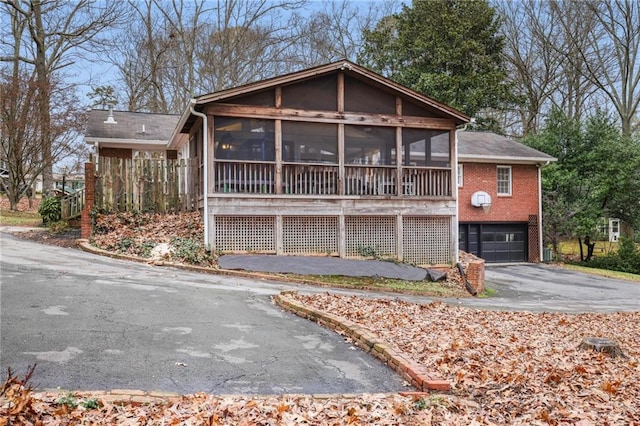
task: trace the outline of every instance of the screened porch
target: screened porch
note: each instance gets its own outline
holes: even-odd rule
[[[232,193],[316,196],[452,197],[450,131],[439,130],[360,125],[257,119],[218,116],[214,118],[214,140],[213,171],[210,181],[210,193]]]

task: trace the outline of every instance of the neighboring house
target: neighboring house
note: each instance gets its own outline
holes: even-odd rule
[[[461,250],[475,254],[489,262],[540,262],[542,255],[541,167],[557,159],[527,146],[494,133],[484,132],[460,131],[458,135],[458,194],[459,216],[459,246]]]
[[[450,264],[457,260],[456,179],[456,127],[469,121],[468,117],[459,112],[348,61],[341,61],[195,98],[180,119],[167,148],[179,151],[179,157],[205,159],[201,174],[204,183],[200,199],[205,218],[205,242],[218,252],[253,252],[285,255],[386,256],[420,264]]]
[[[606,241],[612,242],[616,242],[620,239],[621,232],[622,220],[615,218],[602,218],[599,225],[599,232],[604,236]]]
[[[96,109],[89,111],[89,120],[85,137],[85,142],[94,146],[96,157],[137,158],[155,157],[159,158],[176,159],[176,150],[167,150],[167,142],[173,133],[179,118],[178,115],[144,113]]]

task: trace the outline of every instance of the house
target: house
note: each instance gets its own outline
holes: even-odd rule
[[[422,264],[450,264],[457,261],[458,248],[481,256],[488,262],[541,261],[541,229],[540,168],[555,158],[496,134],[456,130],[470,120],[463,114],[345,60],[198,97],[180,116],[92,110],[86,141],[95,145],[99,156],[126,158],[152,153],[194,162],[198,167],[180,178],[196,192],[195,203],[205,215],[205,243],[217,252],[264,253],[287,255],[382,256]]]
[[[118,111],[97,109],[90,110],[87,128],[84,139],[87,144],[94,146],[95,157],[128,158],[156,158],[175,159],[177,151],[167,149],[167,142],[170,138],[179,119],[179,115]]]
[[[348,61],[340,61],[195,98],[181,116],[167,147],[168,151],[177,151],[178,158],[197,158],[201,166],[199,182],[203,182],[199,204],[205,215],[205,243],[218,252],[246,252],[285,255],[330,255],[344,257],[367,255],[390,257],[419,264],[451,264],[457,260],[456,175],[456,127],[468,122],[470,118],[459,112]]]
[[[541,166],[557,160],[551,156],[497,134],[486,132],[460,131],[458,135],[458,188],[459,248],[483,258],[487,262],[539,262],[542,258]]]

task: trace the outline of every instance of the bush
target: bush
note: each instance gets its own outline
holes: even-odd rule
[[[602,257],[594,257],[591,261],[582,263],[585,266],[596,268],[636,274],[640,274],[640,252],[632,239],[623,236],[620,238],[617,251]]]
[[[56,222],[52,222],[48,223],[48,229],[50,233],[55,234],[60,234],[68,231],[70,228],[69,222],[65,220],[60,220]]]
[[[206,250],[203,243],[191,239],[176,237],[171,241],[172,249],[173,247],[172,254],[173,259],[195,265],[211,265],[215,259]]]
[[[55,197],[50,197],[43,200],[40,205],[38,211],[42,218],[44,223],[47,224],[56,222],[60,221],[61,217],[61,202],[59,198]]]

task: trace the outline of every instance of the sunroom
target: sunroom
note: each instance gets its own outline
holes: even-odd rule
[[[205,216],[205,242],[213,250],[223,253],[267,253],[281,255],[325,255],[345,257],[371,256],[431,265],[455,263],[457,235],[455,179],[455,128],[469,120],[462,113],[416,93],[348,61],[343,61],[196,98],[182,116],[169,146],[185,158],[199,158],[199,177],[191,184],[199,188],[201,208]],[[188,143],[181,143],[180,134],[189,134]]]

